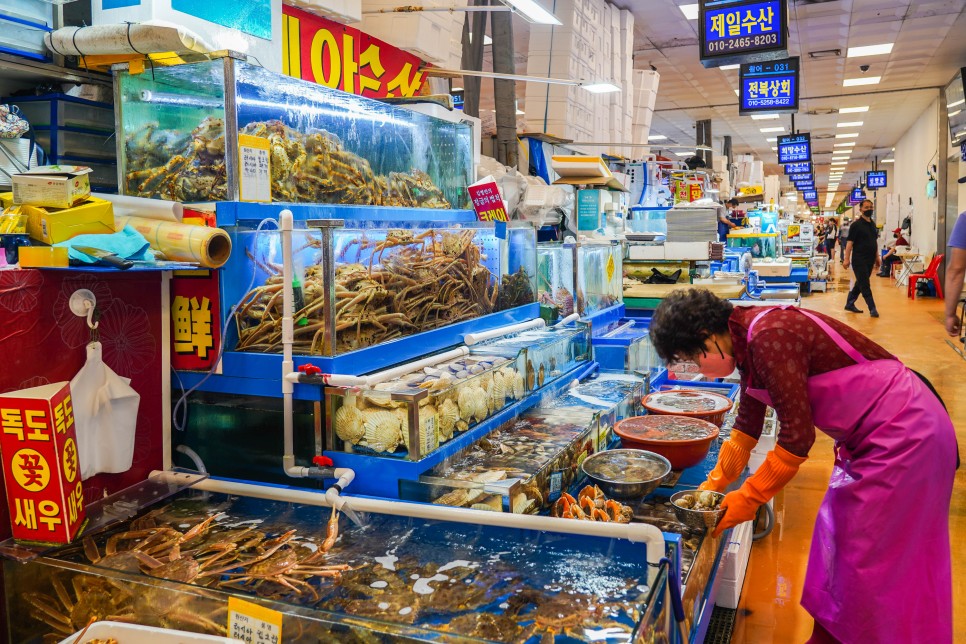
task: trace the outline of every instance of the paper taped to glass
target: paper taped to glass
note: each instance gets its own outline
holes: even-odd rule
[[[219,268],[229,259],[231,251],[231,239],[223,229],[130,216],[116,217],[115,225],[119,231],[126,225],[130,225],[144,236],[152,249],[162,252],[167,260],[196,263],[207,268]]]

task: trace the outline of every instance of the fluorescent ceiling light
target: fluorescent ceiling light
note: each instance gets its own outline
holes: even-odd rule
[[[777,114],[755,114],[750,117],[754,120],[770,120],[777,119],[781,116]]]
[[[848,161],[839,161],[835,162],[832,162],[831,165],[833,167],[840,166],[844,166],[848,165]]]
[[[857,133],[841,133],[835,135],[835,138],[839,139],[844,138],[856,138],[860,135]]]
[[[692,156],[696,154],[696,152],[692,151],[682,151],[684,152],[679,151],[674,153],[678,156],[687,157]]]
[[[961,108],[960,110],[957,110],[948,114],[948,118],[951,118],[958,115],[962,112]]]
[[[460,92],[464,91],[464,88],[460,86],[456,86],[452,87],[451,91],[456,92]]]
[[[534,0],[502,0],[516,12],[531,23],[549,25],[562,25],[561,21],[556,18],[552,13],[543,7]]]
[[[966,103],[966,98],[964,98],[947,105],[947,108],[952,108],[962,104]]]
[[[666,140],[667,136],[663,135],[656,134],[652,135],[649,135],[648,138],[649,141],[655,141]]]
[[[843,86],[847,87],[879,84],[881,80],[881,76],[876,76],[874,77],[869,77],[845,79],[843,82]]]
[[[845,122],[837,123],[837,127],[841,128],[846,127],[860,127],[865,123],[862,121],[858,121],[856,122]]]
[[[582,84],[579,86],[590,92],[595,94],[619,92],[621,91],[620,87],[608,82]]]
[[[855,113],[859,113],[868,112],[870,106],[862,106],[858,107],[852,107],[842,108],[838,109],[838,113],[842,114]]]
[[[779,149],[776,147],[771,147],[771,150],[776,151]]]
[[[786,131],[784,127],[768,127],[770,128],[764,128],[759,130],[763,133],[782,132]]]
[[[894,163],[894,159],[885,159],[880,162],[884,163]]]
[[[699,16],[699,6],[696,2],[695,4],[691,4],[679,5],[679,8],[688,20],[697,20]]]
[[[866,46],[852,47],[848,48],[847,53],[848,58],[879,55],[890,54],[895,43],[885,43],[883,44]]]
[[[833,144],[833,147],[854,147],[856,144],[856,142],[846,142],[844,143],[837,143]]]
[[[492,45],[492,38],[488,35],[484,34],[484,46]]]
[[[766,138],[766,142],[777,142],[777,137],[772,137],[770,138]]]
[[[517,115],[525,115],[525,112],[521,110],[517,109],[515,113]]]
[[[833,156],[831,160],[834,161],[847,161],[851,158],[847,156],[843,157],[835,157]]]
[[[719,69],[722,70],[731,70],[740,68],[740,64],[731,64],[733,65],[728,65],[720,66]],[[693,18],[697,20],[697,17]]]

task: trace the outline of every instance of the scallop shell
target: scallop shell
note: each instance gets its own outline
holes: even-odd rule
[[[490,409],[494,412],[503,408],[506,401],[506,390],[503,377],[498,371],[492,375],[492,381],[489,386],[488,393]]]
[[[533,507],[533,500],[523,493],[518,493],[512,497],[512,512],[519,514],[527,513]]]
[[[369,404],[386,409],[395,409],[401,407],[403,403],[391,400],[391,393],[387,390],[377,390],[366,391],[363,395],[363,401]],[[394,386],[384,382],[384,386]],[[399,385],[394,385],[397,389]],[[380,385],[376,385],[378,388]]]
[[[461,419],[469,423],[475,416],[479,421],[486,417],[488,410],[486,402],[486,393],[482,388],[473,386],[466,386],[460,389],[458,402]],[[481,408],[486,409],[481,419],[479,412]]]
[[[521,373],[511,367],[506,367],[500,370],[504,377],[504,386],[507,396],[519,401],[525,396],[526,390],[524,380]]]
[[[470,366],[468,370],[471,374],[478,374],[483,372],[484,371],[484,367],[478,364],[477,364]]]
[[[474,413],[474,417],[477,422],[481,422],[489,416],[490,410],[490,402],[489,395],[481,388],[475,388],[476,394],[476,409]]]
[[[458,405],[452,399],[447,399],[442,401],[439,408],[439,419],[440,441],[445,441],[452,438],[456,423],[460,418]]]
[[[393,452],[402,442],[401,421],[396,413],[384,410],[383,409],[365,411],[363,415],[364,436],[363,440],[370,449],[379,452]]]
[[[498,508],[491,505],[487,503],[475,503],[470,506],[471,509],[485,511],[490,511],[501,512],[503,508]]]
[[[343,404],[336,412],[334,422],[335,431],[338,437],[344,441],[352,444],[356,444],[362,439],[365,434],[363,413],[353,404]]]
[[[462,432],[467,430],[469,426],[467,421],[461,419],[456,421],[455,430]]]

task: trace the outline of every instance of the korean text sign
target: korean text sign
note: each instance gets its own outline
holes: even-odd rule
[[[813,202],[817,200],[817,192],[814,190],[802,190],[803,199],[807,202]]]
[[[866,174],[866,184],[868,188],[872,190],[886,188],[887,186],[887,171],[868,171]]]
[[[217,358],[221,340],[220,334],[221,316],[219,304],[219,271],[178,271],[171,282],[171,359],[172,367],[179,370],[209,370]]]
[[[811,173],[812,171],[812,165],[810,161],[803,162],[799,162],[784,164],[784,173],[789,176],[800,174]]]
[[[853,205],[858,204],[865,200],[866,196],[864,192],[861,188],[856,188],[851,191],[850,197],[850,204]]]
[[[795,182],[807,182],[813,180],[813,176],[810,172],[808,173],[794,174],[788,175],[790,181]]]
[[[778,136],[778,162],[781,164],[786,164],[798,162],[810,162],[811,158],[810,137],[809,133],[801,133],[792,135]]]
[[[790,113],[798,111],[799,97],[799,57],[794,57],[781,60],[742,64],[740,71],[739,90],[740,94],[739,111],[741,115],[760,113]]]
[[[20,543],[59,544],[69,543],[86,522],[71,395],[68,382],[61,382],[0,395],[0,448],[13,538]]]
[[[479,220],[485,222],[492,221],[507,222],[508,218],[503,201],[496,183],[488,176],[488,179],[468,187],[471,199]]]
[[[787,0],[704,0],[699,3],[699,31],[701,63],[708,68],[729,62],[749,62],[783,58],[787,51]]]
[[[422,61],[415,56],[360,31],[283,4],[283,70],[285,74],[351,93],[371,98],[410,96],[417,95],[423,83]]]

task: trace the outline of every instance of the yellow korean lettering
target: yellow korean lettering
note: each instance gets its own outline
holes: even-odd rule
[[[749,35],[750,34],[753,33],[754,29],[757,25],[757,21],[752,14],[751,10],[746,10],[741,25]]]
[[[740,36],[740,10],[735,12],[728,12],[726,20],[728,27],[728,32],[729,36]]]
[[[413,75],[413,67],[411,63],[407,62],[396,76],[387,83],[388,96],[414,96],[419,89],[422,83],[422,72],[417,71]],[[397,95],[395,90],[400,90]]]
[[[48,531],[52,532],[56,530],[56,527],[63,523],[63,519],[59,517],[60,508],[56,502],[49,500],[44,500],[39,503],[39,508],[41,516],[39,519],[40,522],[46,524]]]
[[[355,49],[353,36],[348,33],[343,34],[342,58],[343,62],[341,88],[348,93],[356,93],[355,80],[359,69],[359,65],[354,56]]]
[[[325,29],[320,29],[313,38],[310,51],[312,72],[315,82],[337,90],[340,85],[340,80],[342,63],[340,50],[332,33]],[[323,63],[327,52],[329,59],[328,75],[326,75]]]
[[[764,32],[773,31],[773,26],[772,22],[774,14],[772,7],[770,7],[760,9],[759,14],[758,21],[761,31]]]
[[[4,434],[15,434],[20,442],[24,440],[22,412],[18,409],[5,408],[0,410],[0,423],[2,426]]]
[[[26,435],[27,440],[36,441],[50,441],[50,436],[48,430],[46,413],[41,410],[26,410],[26,427],[32,431]]]
[[[712,17],[712,23],[711,30],[715,32],[719,38],[723,38],[725,34],[725,21],[724,23],[725,13],[718,13]]]
[[[22,526],[30,530],[37,530],[37,521],[35,504],[34,500],[17,498],[15,501],[15,511],[14,526]]]
[[[190,344],[191,336],[191,316],[190,303],[187,297],[178,295],[174,298],[172,309],[174,344],[174,348],[177,353],[191,353],[191,348]]]
[[[781,94],[785,96],[791,96],[791,81],[786,79],[781,81],[780,88]]]
[[[359,83],[359,93],[362,94],[366,91],[377,92],[381,89],[382,85],[381,79],[385,73],[385,69],[381,62],[380,55],[380,49],[378,45],[370,44],[368,48],[360,54],[359,65],[360,72]],[[368,68],[368,74],[365,72]]]

